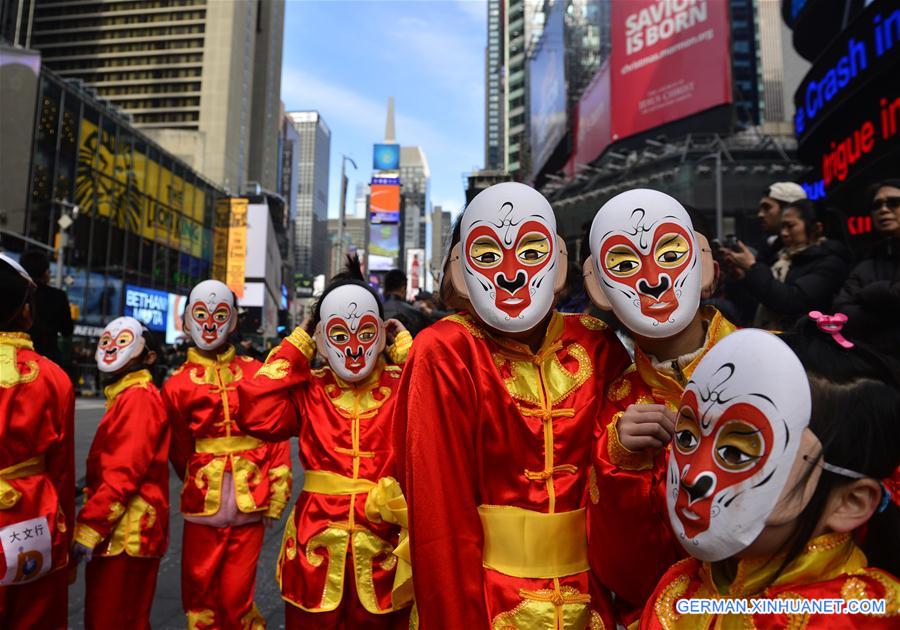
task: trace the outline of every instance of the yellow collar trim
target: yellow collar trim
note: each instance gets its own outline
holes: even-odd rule
[[[145,369],[127,374],[117,381],[110,385],[104,388],[104,393],[107,399],[106,405],[107,409],[112,405],[116,397],[125,390],[131,387],[141,387],[146,388],[148,383],[152,381],[152,376],[148,370]]]
[[[651,387],[655,396],[662,399],[677,401],[683,392],[684,385],[673,378],[659,372],[654,368],[652,359],[635,345],[635,366],[642,380]],[[689,364],[682,368],[682,372],[685,382],[691,378],[693,371],[708,351],[717,343],[726,336],[737,330],[736,326],[723,317],[719,311],[709,305],[701,308],[700,314],[704,322],[708,322],[705,342],[701,350]]]
[[[726,592],[716,587],[714,574],[718,573],[716,564],[702,563],[702,577],[705,587],[711,592],[736,597],[753,596],[768,587],[784,584],[804,584],[830,580],[841,575],[864,569],[867,565],[865,554],[858,548],[847,533],[832,533],[820,536],[810,541],[803,552],[784,569],[776,579],[772,579],[781,565],[783,557],[757,559],[753,558],[743,559],[738,562],[736,574]]]
[[[207,367],[216,367],[230,364],[234,359],[236,355],[235,348],[230,345],[224,352],[217,354],[216,359],[210,359],[203,356],[193,347],[188,349],[187,356],[187,361]]]
[[[33,344],[29,334],[22,332],[0,332],[0,345],[5,345],[33,350]]]
[[[530,361],[537,364],[542,363],[544,358],[560,349],[559,343],[564,327],[564,316],[558,312],[553,310],[542,344],[535,354],[528,345],[512,339],[489,335],[492,340],[500,346],[502,354],[514,359]]]

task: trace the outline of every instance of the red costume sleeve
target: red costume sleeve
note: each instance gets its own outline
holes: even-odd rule
[[[620,378],[615,380],[610,386],[597,428],[598,433],[594,459],[598,502],[591,505],[589,554],[592,568],[603,585],[617,594],[623,619],[629,622],[635,618],[665,571],[685,554],[671,531],[665,500],[667,449],[662,449],[654,453],[628,451],[618,440],[617,421],[629,404],[651,404],[655,403],[638,375],[630,369]]]
[[[406,437],[401,460],[405,461],[405,490],[410,510],[410,537],[413,574],[422,578],[413,581],[421,628],[481,628],[488,617],[485,607],[482,560],[483,534],[478,512],[477,410],[480,403],[469,367],[473,363],[448,344],[443,343],[427,329],[417,338],[403,373],[394,423]]]
[[[132,496],[136,494],[157,452],[166,441],[168,423],[164,409],[154,392],[140,387],[135,387],[121,393],[102,421],[107,424],[109,438],[102,444],[93,444],[92,449],[99,448],[106,451],[104,461],[114,463],[101,471],[102,481],[86,502],[78,516],[78,530],[75,535],[77,541],[92,548],[112,532]]]
[[[171,428],[171,443],[169,455],[169,459],[179,479],[183,481],[189,458],[194,451],[194,439],[186,418],[181,414],[179,406],[174,399],[176,397],[174,381],[169,380],[164,386],[161,392],[165,406],[166,414],[169,420]]]
[[[265,516],[276,519],[280,518],[287,504],[290,500],[292,489],[292,474],[290,448],[290,440],[286,440],[276,443],[270,443],[268,449],[269,460],[271,464],[268,471],[269,481],[269,506],[266,511]]]
[[[61,412],[60,419],[60,436],[56,447],[48,451],[46,460],[47,470],[51,479],[55,480],[59,501],[65,515],[66,530],[70,536],[73,531],[75,518],[75,466],[74,443],[74,422],[75,400],[74,391],[70,380],[60,369],[56,379],[56,391],[59,392]]]
[[[275,442],[286,440],[299,434],[300,420],[298,398],[304,395],[311,378],[310,362],[315,352],[315,344],[309,335],[298,327],[276,348],[271,352],[263,366],[252,379],[242,381],[238,387],[240,406],[243,411],[236,420],[242,430],[260,439]]]

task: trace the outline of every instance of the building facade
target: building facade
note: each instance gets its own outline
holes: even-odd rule
[[[314,111],[287,113],[299,137],[298,174],[299,172],[294,231],[294,274],[313,276],[326,273],[328,257],[327,220],[329,172],[331,132],[321,115]]]
[[[346,217],[344,228],[344,252],[349,255],[358,254],[364,265],[368,247],[369,227],[368,219],[364,216]],[[345,264],[345,259],[340,259],[338,246],[339,218],[328,218],[328,241],[331,245],[328,268],[325,272],[327,278],[331,278],[342,270]]]
[[[425,249],[427,240],[426,236],[429,219],[429,207],[430,171],[425,153],[420,146],[400,148],[400,159],[401,204],[403,221],[403,252],[418,248]]]
[[[270,2],[197,0],[133,0],[118,2],[57,2],[49,0],[35,0],[31,46],[42,53],[43,63],[67,79],[79,80],[100,98],[117,106],[139,128],[180,159],[222,187],[236,193],[243,189],[251,171],[254,179],[272,184],[277,167],[277,107],[280,89],[280,67],[284,0]]]

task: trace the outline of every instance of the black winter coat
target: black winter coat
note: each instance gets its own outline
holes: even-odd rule
[[[829,239],[819,244],[812,245],[794,254],[784,282],[780,282],[773,276],[771,268],[762,262],[755,263],[746,273],[746,288],[760,303],[778,316],[778,328],[785,331],[800,317],[812,310],[828,311],[834,297],[844,282],[849,270],[850,252],[843,244]]]
[[[900,237],[880,241],[873,249],[872,255],[855,266],[834,301],[833,309],[848,316],[847,330],[848,336],[879,343],[893,341],[894,348],[900,346],[900,321],[897,316],[900,312]]]

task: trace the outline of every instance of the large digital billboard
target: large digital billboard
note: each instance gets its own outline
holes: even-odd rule
[[[530,116],[530,137],[532,152],[532,174],[538,173],[542,168],[566,133],[566,88],[563,2],[557,2],[553,7],[548,17],[539,43],[533,57],[529,62],[529,74],[531,85],[529,92]]]
[[[656,0],[612,0],[611,11],[612,50],[611,57],[611,88],[617,105],[612,112],[612,140],[618,140],[731,101],[731,73],[728,12],[730,3],[720,0],[670,0],[663,3]]]
[[[373,182],[370,188],[370,222],[374,224],[385,223],[395,224],[400,222],[400,185],[394,185],[376,184]]]
[[[394,171],[399,169],[400,161],[400,145],[391,143],[380,143],[374,145],[373,158],[373,169],[377,171]]]
[[[398,224],[370,224],[369,229],[368,266],[369,271],[387,271],[398,267],[400,246],[400,228]]]
[[[599,156],[611,142],[611,106],[609,65],[608,61],[603,63],[592,81],[585,90],[578,104],[575,122],[574,165],[588,164]]]

